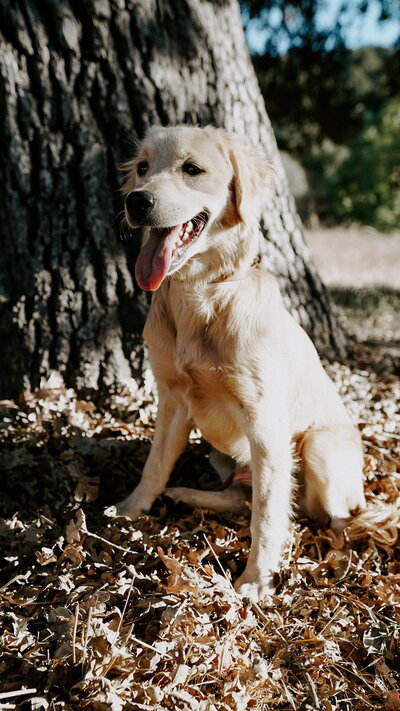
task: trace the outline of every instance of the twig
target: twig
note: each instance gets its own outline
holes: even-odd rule
[[[236,592],[232,583],[232,582],[227,575],[217,555],[214,550],[212,545],[205,532],[203,532],[203,534],[210,549],[218,565],[221,570],[223,575],[230,585],[232,589],[238,597],[239,597]]]
[[[131,639],[141,646],[143,646],[155,652],[161,656],[167,657],[168,658],[172,660],[174,660],[174,658],[168,653],[167,652],[163,653],[156,649],[154,646],[150,645],[136,637],[132,635],[130,635],[130,639]]]
[[[129,600],[133,586],[134,581],[134,577],[132,576],[131,582],[126,598],[124,605],[118,625],[115,634],[114,640],[114,644],[116,643],[122,624]]]
[[[179,604],[177,609],[174,613],[171,619],[165,629],[163,633],[163,638],[168,633],[176,619],[177,615],[179,614],[189,601],[189,598],[184,598]],[[214,624],[214,622],[210,622],[210,624]]]
[[[284,681],[282,680],[283,687],[284,687],[287,699],[292,708],[296,711],[297,708],[294,700],[292,695],[286,685]]]
[[[340,603],[338,603],[336,609],[333,614],[332,618],[327,621],[327,622],[319,632],[319,636],[322,636],[323,634],[329,627],[339,616],[343,609],[344,608],[340,607]]]
[[[33,571],[28,571],[24,574],[18,574],[5,583],[4,585],[0,587],[0,592],[4,592],[12,583],[17,582],[24,581],[26,582],[31,575]]]
[[[118,625],[114,635],[113,646],[116,645],[117,640],[121,627],[122,623],[127,607],[130,596],[132,590],[134,578],[132,576],[131,582],[125,601],[124,605]],[[113,665],[117,655],[113,654],[111,657],[110,661],[106,668],[104,672],[104,677],[109,671]],[[133,624],[124,645],[122,646],[126,646],[128,639],[131,635],[133,628]]]
[[[349,550],[349,554],[346,566],[346,568],[342,575],[335,581],[335,585],[336,585],[344,580],[347,576],[350,570],[353,561],[352,560],[352,552],[350,548]]]
[[[396,464],[397,466],[400,465],[400,459],[397,459],[393,457],[384,449],[383,448],[373,444],[368,440],[367,439],[363,439],[363,443],[368,446],[374,449],[384,456],[382,457],[390,460]]]
[[[92,607],[90,604],[89,608],[87,621],[86,626],[86,630],[83,647],[83,652],[82,661],[86,660],[86,655],[88,640],[91,621],[92,613]]]
[[[303,668],[303,672],[306,678],[307,682],[314,705],[316,709],[321,709],[318,697],[316,691],[314,683],[308,671]]]
[[[75,666],[76,662],[76,638],[78,622],[79,610],[79,602],[77,602],[75,608],[74,625],[73,629],[72,642],[72,662]]]
[[[384,430],[383,429],[382,433],[374,433],[374,437],[375,436],[382,439],[387,438],[391,438],[400,440],[400,435],[398,435],[394,433],[390,433]]]
[[[0,693],[0,700],[12,699],[12,697],[25,695],[38,692],[36,688],[30,688],[28,689],[24,689],[12,691],[4,692]]]
[[[94,538],[100,541],[104,544],[106,544],[112,547],[117,550],[121,551],[125,554],[129,553],[132,551],[129,549],[123,548],[123,547],[113,543],[110,541],[96,534],[91,532],[86,528],[82,529],[85,534],[86,535],[90,537]]]

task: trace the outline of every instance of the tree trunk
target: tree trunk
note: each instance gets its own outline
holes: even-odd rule
[[[106,390],[127,382],[141,371],[140,335],[148,303],[146,295],[139,292],[132,277],[137,246],[132,243],[123,246],[118,239],[118,216],[122,208],[120,164],[133,155],[130,136],[141,136],[150,124],[200,123],[211,122],[237,132],[264,151],[279,168],[280,158],[245,44],[237,0],[36,0],[0,0],[0,147],[2,162],[0,185],[0,208],[2,239],[0,278],[0,397],[16,396],[24,388],[38,386],[41,377],[53,369],[61,372],[66,382],[82,390]],[[283,295],[322,353],[332,355],[343,348],[343,338],[303,240],[294,204],[284,180],[273,194],[263,215],[264,249],[281,283]]]

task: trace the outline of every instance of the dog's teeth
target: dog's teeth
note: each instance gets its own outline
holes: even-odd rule
[[[198,231],[197,226],[191,220],[182,225],[179,231],[172,253],[172,258],[176,259],[180,259],[188,245],[194,240]]]

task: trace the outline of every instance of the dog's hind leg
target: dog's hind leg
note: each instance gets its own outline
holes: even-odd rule
[[[234,484],[221,491],[213,491],[201,490],[184,487],[174,487],[166,489],[165,494],[176,502],[182,502],[189,505],[197,507],[205,508],[218,513],[227,512],[238,512],[242,510],[246,507],[246,500],[247,498],[245,488],[239,484]]]
[[[303,436],[300,448],[303,477],[303,493],[300,506],[302,511],[311,518],[336,530],[341,530],[346,526],[352,516],[365,508],[362,474],[363,458],[360,434],[355,427],[346,424],[306,431]]]

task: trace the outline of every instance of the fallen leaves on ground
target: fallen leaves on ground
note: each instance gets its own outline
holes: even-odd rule
[[[134,522],[104,517],[104,507],[124,497],[138,479],[149,449],[156,408],[150,375],[136,391],[120,393],[103,409],[80,399],[54,375],[20,403],[0,401],[0,466],[3,474],[0,537],[3,560],[0,580],[2,641],[0,709],[110,710],[173,709],[196,711],[244,711],[248,709],[400,710],[400,555],[397,543],[399,530],[400,382],[392,375],[385,376],[333,364],[327,367],[364,436],[367,513],[355,518],[344,533],[320,530],[308,521],[295,522],[284,556],[275,595],[267,605],[253,606],[238,598],[231,584],[243,569],[250,545],[248,515],[217,515],[159,499],[150,514]],[[211,488],[218,483],[207,457],[207,448],[194,433],[190,445],[175,467],[172,483]]]

